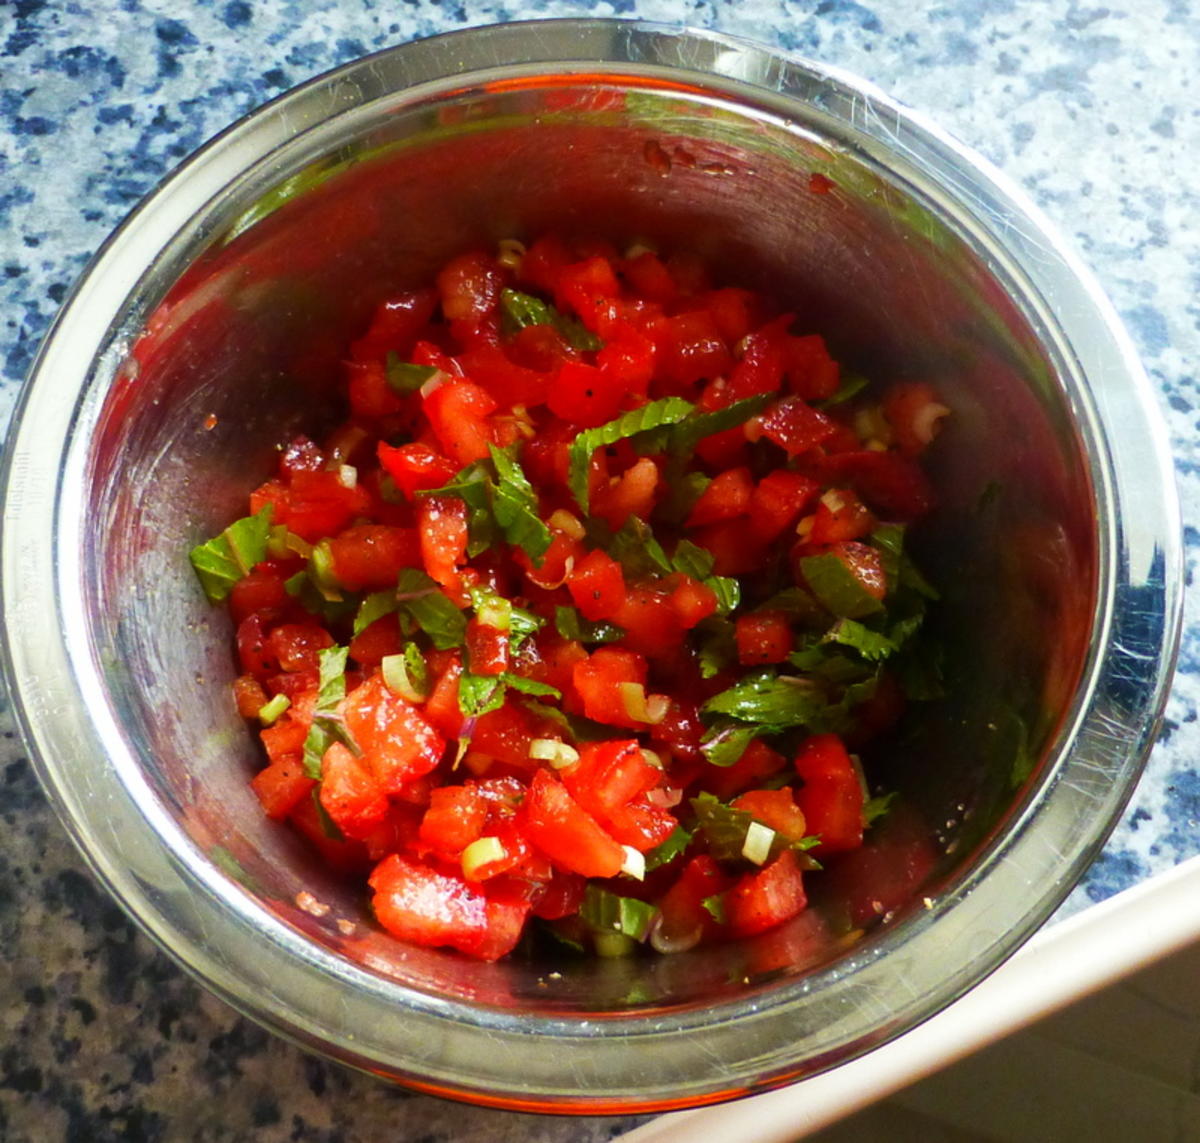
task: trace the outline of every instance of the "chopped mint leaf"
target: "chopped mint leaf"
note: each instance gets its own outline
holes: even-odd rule
[[[697,819],[697,832],[702,833],[713,857],[720,861],[742,861],[747,831],[756,819],[749,813],[722,802],[713,795],[705,792],[691,799],[690,803]],[[819,836],[808,836],[795,840],[790,840],[776,832],[770,848],[768,859],[772,859],[788,848],[801,855],[820,844]],[[802,857],[802,864],[807,868],[820,868],[812,858]]]
[[[255,515],[241,518],[229,526],[217,537],[193,548],[189,557],[198,578],[211,603],[225,601],[235,584],[266,558],[271,526],[272,507],[268,504]]]
[[[802,557],[799,561],[800,570],[808,587],[820,603],[835,616],[858,619],[882,610],[884,604],[868,591],[844,560],[836,552],[828,551],[814,555]]]
[[[579,915],[595,933],[618,933],[640,942],[645,938],[654,919],[658,913],[657,908],[638,899],[623,897],[603,889],[591,883],[586,888]]]
[[[716,614],[720,616],[728,616],[738,607],[741,601],[741,589],[738,580],[732,577],[716,576],[709,576],[702,582],[712,590],[717,597],[718,607]]]
[[[477,461],[459,471],[451,482],[438,488],[418,491],[417,496],[454,496],[464,501],[468,510],[468,558],[474,558],[490,548],[496,541],[497,527],[492,511],[492,485],[486,464]]]
[[[603,425],[580,432],[570,447],[568,485],[584,513],[589,512],[588,475],[592,456],[596,449],[645,432],[682,421],[694,411],[694,405],[680,398],[670,397],[652,402],[630,411]]]
[[[464,670],[459,679],[458,700],[460,709],[465,717],[476,717],[499,709],[504,702],[506,690],[505,682],[501,676],[480,676]]]
[[[701,708],[702,713],[722,715],[744,722],[760,724],[768,734],[784,729],[811,724],[828,704],[824,694],[809,680],[794,676],[777,676],[774,671],[766,670],[746,675],[731,687],[710,698]]]
[[[501,450],[489,443],[489,451],[497,476],[497,481],[493,488],[492,510],[497,523],[503,531],[507,542],[524,550],[539,567],[553,538],[548,527],[539,517],[537,494],[511,450]]]
[[[395,595],[400,609],[409,615],[430,638],[436,648],[446,650],[460,646],[465,639],[466,619],[463,613],[446,597],[433,579],[420,569],[408,568],[400,573]]]
[[[906,588],[925,599],[934,601],[940,598],[938,591],[929,583],[908,556],[904,547],[906,528],[901,524],[882,524],[869,535],[868,541],[879,553],[890,593],[901,587]]]
[[[562,605],[555,607],[555,628],[564,639],[587,643],[600,643],[615,642],[625,637],[625,631],[616,625],[602,621],[593,622],[585,619],[574,607]]]
[[[851,372],[843,372],[838,389],[829,397],[822,401],[813,403],[815,408],[822,410],[841,404],[849,400],[867,388],[871,382],[866,377],[860,374]]]
[[[353,635],[357,636],[370,625],[379,619],[396,611],[399,605],[394,590],[371,593],[364,598],[358,608],[353,623]]]
[[[713,574],[714,557],[711,552],[684,538],[678,543],[672,557],[672,564],[674,569],[695,579],[703,581]]]
[[[696,629],[700,639],[697,652],[698,664],[702,678],[712,678],[737,661],[737,657],[733,623],[721,617],[709,617]]]
[[[715,894],[705,898],[701,901],[702,906],[717,923],[722,925],[727,924],[727,917],[724,894]]]
[[[662,867],[672,861],[686,850],[692,839],[691,833],[678,824],[673,831],[665,840],[654,847],[645,854],[646,872]]]
[[[506,672],[501,677],[504,683],[512,689],[521,693],[533,696],[546,697],[561,699],[563,694],[555,687],[524,676]]]
[[[866,801],[862,811],[865,824],[871,826],[888,812],[898,796],[897,792],[894,791],[871,798]]]
[[[594,536],[613,558],[622,564],[624,571],[634,578],[669,574],[675,569],[647,523],[639,518],[631,515],[618,532],[612,534],[601,520],[588,521]]]
[[[604,346],[602,340],[590,331],[577,319],[565,316],[552,305],[532,295],[508,288],[501,291],[500,304],[505,331],[511,333],[530,326],[545,325],[554,328],[576,350],[598,350]]]
[[[345,837],[320,800],[319,793],[319,788],[314,788],[311,795],[316,811],[317,818],[324,836],[335,841],[346,841]]]
[[[891,655],[898,647],[888,636],[875,631],[852,619],[843,618],[836,621],[823,636],[822,642],[840,644],[854,649],[865,659],[872,661],[881,661]]]
[[[777,395],[773,393],[758,395],[738,401],[724,408],[691,416],[672,427],[666,437],[665,450],[669,452],[675,465],[680,466],[685,463],[701,440],[721,432],[738,427],[765,409]]]
[[[348,653],[348,647],[333,646],[318,653],[318,692],[311,725],[303,747],[303,763],[306,775],[320,781],[322,758],[333,741],[340,741],[358,754],[358,748],[341,723],[337,708],[346,696],[345,670]]]
[[[433,366],[426,366],[402,361],[396,353],[389,351],[386,358],[385,373],[387,383],[392,392],[401,396],[408,396],[418,391],[438,370]]]
[[[700,750],[710,764],[723,768],[731,766],[738,762],[752,741],[759,736],[762,731],[759,727],[729,720],[721,720],[707,731],[701,743]]]

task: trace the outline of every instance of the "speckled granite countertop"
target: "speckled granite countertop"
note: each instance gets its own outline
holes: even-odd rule
[[[465,5],[444,0],[175,0],[5,0],[0,5],[0,427],[7,422],[21,378],[68,285],[111,228],[179,160],[229,121],[298,82],[366,51],[455,27],[525,17],[611,14],[698,25],[758,38],[856,71],[937,120],[1019,180],[1079,247],[1128,323],[1158,389],[1169,421],[1183,498],[1189,570],[1200,552],[1197,361],[1200,357],[1200,191],[1179,170],[1200,153],[1200,14],[1188,0],[1122,0],[1092,7],[1076,0],[956,0],[920,5],[894,0],[602,0],[591,8],[541,0]],[[608,1139],[633,1121],[543,1119],[476,1110],[407,1094],[301,1054],[211,999],[154,949],[95,884],[49,810],[0,699],[0,803],[6,838],[0,853],[0,1021],[0,1137],[9,1140],[396,1140],[554,1143]],[[1126,815],[1100,858],[1063,910],[1075,911],[1200,853],[1200,748],[1200,587],[1190,587],[1181,668],[1170,702],[1167,727]]]

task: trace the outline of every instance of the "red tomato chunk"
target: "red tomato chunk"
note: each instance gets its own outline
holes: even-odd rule
[[[268,817],[299,832],[334,871],[366,882],[377,924],[400,940],[489,960],[533,949],[674,952],[699,944],[753,938],[790,922],[833,939],[902,905],[935,863],[911,805],[883,813],[865,778],[907,703],[902,663],[933,593],[902,550],[904,529],[935,507],[920,457],[950,421],[929,380],[865,388],[842,370],[821,335],[765,294],[718,284],[697,255],[552,235],[455,256],[426,287],[385,296],[341,356],[345,419],[325,439],[285,438],[276,471],[249,494],[249,516],[192,553],[203,587],[231,607],[240,673],[233,692],[238,713],[259,726],[267,764],[249,780]],[[809,879],[832,904],[826,917],[807,903]],[[898,846],[912,856],[896,874],[883,859]]]

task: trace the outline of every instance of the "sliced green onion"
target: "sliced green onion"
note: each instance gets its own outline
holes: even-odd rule
[[[546,761],[555,769],[561,769],[574,763],[579,760],[579,753],[575,748],[559,740],[553,739],[535,739],[530,743],[529,752],[529,757],[539,761]]]
[[[619,959],[632,955],[637,946],[637,941],[621,932],[596,932],[593,937],[596,954],[600,957],[607,959]]]
[[[476,875],[480,869],[489,864],[500,861],[507,856],[507,852],[501,840],[494,836],[486,836],[476,840],[464,848],[461,857],[462,874],[469,880],[477,880]]]
[[[423,702],[428,697],[427,680],[424,676],[424,663],[422,658],[421,668],[421,676],[416,678],[417,672],[413,669],[414,665],[407,652],[385,656],[380,663],[381,673],[385,684],[392,692],[412,703]],[[415,650],[415,644],[408,644]]]
[[[277,694],[259,709],[258,717],[264,726],[271,726],[287,711],[291,704],[290,700],[286,694]]]
[[[741,853],[744,858],[756,865],[763,866],[769,855],[777,833],[774,830],[760,822],[755,820],[748,825]]]
[[[621,867],[620,872],[638,881],[644,880],[646,869],[646,863],[644,855],[634,847],[624,844],[625,859]]]

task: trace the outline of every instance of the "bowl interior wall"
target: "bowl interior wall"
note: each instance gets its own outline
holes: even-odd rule
[[[880,383],[928,379],[954,411],[929,460],[940,489],[940,508],[915,538],[926,569],[945,597],[936,626],[946,647],[947,698],[924,707],[890,759],[877,760],[876,780],[903,793],[946,853],[935,876],[951,885],[973,847],[999,828],[1044,763],[1088,649],[1096,582],[1093,497],[1069,409],[1038,336],[960,223],[841,139],[823,138],[821,123],[783,124],[709,100],[644,90],[622,101],[599,87],[559,88],[463,95],[437,108],[397,104],[360,119],[305,170],[236,187],[190,267],[153,309],[104,403],[91,459],[89,562],[95,594],[93,644],[121,724],[160,797],[193,840],[274,912],[333,951],[416,988],[502,1006],[568,1011],[701,1003],[744,985],[745,951],[735,947],[643,963],[477,965],[442,953],[404,948],[373,933],[358,890],[329,875],[288,830],[267,821],[246,782],[261,764],[257,745],[231,707],[231,623],[203,599],[184,554],[244,511],[247,492],[271,472],[278,442],[336,418],[341,355],[380,299],[430,279],[447,258],[468,248],[551,231],[586,233],[700,252],[722,282],[770,290],[798,314],[798,328],[827,335],[836,358]],[[751,983],[766,984],[838,955],[802,923],[760,940]],[[330,908],[319,917],[295,904],[303,891]]]

